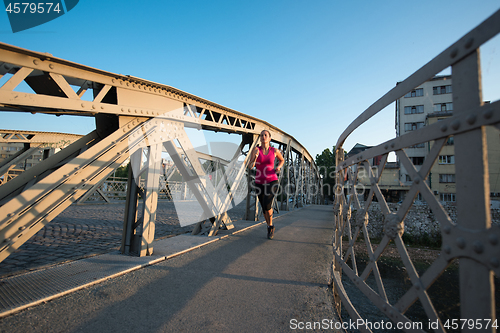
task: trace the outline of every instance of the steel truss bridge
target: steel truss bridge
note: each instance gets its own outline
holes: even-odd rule
[[[441,332],[447,331],[427,291],[451,263],[459,260],[460,286],[452,286],[460,296],[460,318],[474,321],[473,329],[467,324],[464,330],[494,332],[496,316],[494,277],[500,275],[500,228],[491,225],[487,142],[485,136],[486,126],[500,127],[500,102],[482,104],[479,47],[500,33],[500,10],[382,97],[355,119],[340,136],[336,145],[337,167],[336,171],[337,189],[334,208],[333,273],[334,301],[340,314],[343,307],[353,320],[363,320],[357,303],[351,301],[347,282],[365,296],[392,323],[413,324],[406,312],[416,303],[420,303],[429,321],[438,325],[432,331]],[[136,173],[129,174],[122,251],[147,255],[153,252],[155,210],[158,194],[159,156],[163,150],[168,152],[203,210],[196,231],[212,234],[222,227],[232,228],[226,213],[240,184],[248,187],[246,168],[249,152],[257,143],[257,137],[262,129],[268,129],[286,157],[287,173],[280,176],[283,185],[293,184],[294,193],[281,202],[288,208],[290,196],[293,204],[318,202],[312,186],[322,186],[317,168],[308,152],[291,136],[265,122],[171,87],[128,76],[117,75],[5,44],[0,44],[0,74],[12,76],[0,89],[0,109],[10,111],[96,117],[96,130],[0,187],[0,261],[6,257],[69,205],[96,188],[131,155]],[[381,144],[345,160],[343,144],[353,131],[390,104],[449,66],[453,75],[453,116]],[[425,199],[439,223],[442,237],[441,255],[423,272],[418,273],[403,241],[405,218],[418,192]],[[242,138],[234,159],[224,167],[225,172],[219,183],[208,182],[200,159],[207,159],[194,150],[185,131],[186,127],[240,134]],[[455,223],[433,194],[425,180],[450,135],[454,137],[456,173],[457,222]],[[391,211],[378,185],[390,151],[394,153],[409,172],[413,182],[405,199],[397,211]],[[391,243],[395,246],[412,286],[395,301],[389,295],[379,265]],[[371,221],[367,210],[375,197],[384,216],[384,236],[375,248],[367,227]],[[415,167],[403,149],[427,142],[433,144],[421,168]],[[368,200],[362,205],[355,194],[359,169],[367,170],[371,183]],[[35,93],[22,93],[13,90],[24,80]],[[361,243],[368,258],[362,267],[357,245]],[[368,160],[383,155],[379,168],[372,169]],[[412,325],[403,325],[406,332],[425,332]],[[92,90],[92,101],[81,99],[87,90]],[[372,332],[368,327],[358,326],[362,332]]]
[[[280,176],[282,187],[288,187],[280,208],[290,209],[296,206],[321,202],[317,191],[321,186],[321,179],[313,159],[304,147],[290,135],[266,122],[174,88],[134,77],[115,74],[56,58],[49,54],[30,51],[6,44],[0,44],[0,75],[8,78],[0,89],[0,111],[8,111],[95,117],[96,129],[57,153],[0,186],[0,262],[70,205],[89,193],[96,191],[113,172],[129,158],[132,166],[129,174],[121,251],[125,254],[133,253],[143,256],[153,254],[156,210],[160,185],[161,153],[167,151],[197,204],[194,211],[196,223],[193,233],[213,235],[221,228],[231,229],[233,225],[226,212],[237,203],[236,196],[247,198],[247,219],[257,219],[257,200],[251,200],[249,183],[252,177],[247,171],[249,152],[257,145],[260,132],[265,129],[271,133],[273,142],[282,150],[286,163]],[[240,134],[241,142],[231,161],[224,161],[196,151],[186,132],[186,128]],[[25,136],[25,148],[20,154],[29,154],[31,137]],[[3,162],[0,168],[7,169],[17,160],[18,156]],[[210,162],[212,175],[207,175],[207,165],[201,161]],[[277,211],[280,207],[275,201],[274,206]],[[24,93],[18,90],[33,90]]]
[[[345,308],[353,320],[363,320],[360,314],[360,304],[354,304],[346,291],[346,281],[355,286],[389,321],[402,324],[407,332],[425,332],[415,326],[406,313],[413,304],[420,303],[429,321],[437,325],[431,329],[436,332],[445,332],[448,327],[437,312],[428,292],[430,288],[452,262],[459,261],[459,286],[448,286],[456,289],[455,293],[460,295],[460,317],[452,322],[464,331],[496,331],[496,316],[494,278],[500,275],[500,227],[491,225],[488,155],[486,136],[486,126],[493,126],[500,130],[500,101],[483,105],[481,86],[481,68],[478,48],[500,32],[500,10],[490,17],[382,97],[356,118],[339,137],[336,147],[337,165],[336,178],[338,189],[335,204],[335,223],[333,275],[336,306]],[[343,143],[352,132],[384,108],[450,66],[452,70],[453,113],[451,117],[388,141],[344,160]],[[442,238],[441,255],[422,273],[418,273],[402,239],[406,216],[418,193],[422,195],[439,222]],[[443,147],[450,136],[454,136],[457,215],[455,224],[431,191],[426,180]],[[398,211],[391,211],[379,187],[379,183],[389,152],[394,152],[413,180],[411,187]],[[378,268],[390,244],[394,244],[412,285],[400,298],[391,300],[384,284],[384,276]],[[384,216],[384,235],[380,243],[374,248],[367,226],[371,222],[367,210],[375,197]],[[372,185],[366,202],[362,206],[356,195],[343,195],[356,193],[358,173],[362,167],[367,171]],[[403,149],[427,142],[431,143],[428,155],[418,170]],[[363,269],[359,263],[360,251],[354,246],[358,239],[362,245],[361,252],[367,253],[368,258]],[[373,170],[368,161],[376,156],[383,156],[381,164]],[[360,326],[361,332],[371,332],[370,327]],[[342,243],[343,235],[347,240]]]

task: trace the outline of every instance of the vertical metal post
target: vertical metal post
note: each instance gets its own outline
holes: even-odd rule
[[[341,172],[337,171],[335,175],[336,180],[335,184],[334,193],[335,224],[334,235],[334,242],[333,246],[337,254],[340,255],[342,254],[342,232],[341,227],[344,223],[343,222],[343,210],[344,204],[342,201],[343,196],[342,193],[344,179],[343,175],[344,173],[342,170]],[[341,300],[339,295],[339,291],[334,288],[334,300],[338,313],[341,313]],[[344,151],[342,148],[339,148],[336,155],[336,166],[340,165],[343,161]],[[338,276],[342,276],[342,269],[340,265],[337,265],[335,259],[333,259],[332,266],[333,273],[337,272]]]
[[[247,175],[247,184],[248,192],[246,202],[246,209],[245,220],[256,221],[258,220],[258,198],[256,194],[252,203],[252,191],[254,186],[252,174],[252,170],[248,170]],[[249,147],[251,147],[248,153],[251,156],[253,146],[254,148],[258,139],[258,135],[253,135],[253,140],[254,144]]]
[[[286,184],[287,184],[285,188],[286,190],[286,210],[289,211],[290,209],[289,205],[290,197],[290,168],[293,167],[293,160],[291,164],[291,160],[290,158],[291,152],[291,148],[290,150],[291,142],[289,140],[288,145],[285,160],[286,161],[286,165],[287,175]]]
[[[456,135],[454,140],[455,144],[456,176],[457,224],[461,227],[473,230],[487,229],[491,227],[489,177],[487,153],[486,128],[482,126],[480,129]],[[461,317],[474,320],[495,319],[493,272],[483,265],[471,259],[465,258],[460,258],[460,281]],[[453,96],[454,114],[459,115],[483,104],[482,99],[479,54],[479,49],[471,54],[452,67],[453,77]],[[477,332],[477,327],[472,330]]]
[[[161,166],[161,160],[162,144],[157,144],[148,147],[148,166],[145,187],[143,221],[142,236],[141,243],[140,256],[152,255],[153,251],[153,246],[155,227],[156,212],[158,199],[160,170]]]
[[[133,170],[139,170],[141,162],[142,149],[138,149],[130,158],[130,164],[128,172],[127,193],[126,198],[125,211],[121,249],[122,254],[129,254],[132,252],[138,252],[139,235],[136,235],[136,231],[134,225],[137,219],[138,200],[139,194],[139,188],[134,176]]]

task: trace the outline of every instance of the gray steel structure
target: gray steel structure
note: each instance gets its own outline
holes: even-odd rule
[[[299,199],[306,203],[321,202],[317,194],[312,192],[320,182],[318,170],[311,155],[295,138],[266,122],[174,88],[134,77],[115,74],[56,58],[49,54],[30,51],[6,44],[0,44],[0,76],[10,76],[0,89],[0,111],[10,111],[95,117],[96,129],[71,145],[0,186],[0,262],[4,259],[62,211],[89,191],[93,191],[118,167],[130,156],[134,172],[129,174],[122,244],[122,253],[136,253],[141,256],[153,254],[156,206],[158,198],[161,152],[167,151],[204,212],[199,218],[194,232],[213,235],[222,227],[231,228],[232,224],[225,211],[232,206],[233,197],[247,172],[248,153],[258,142],[258,134],[266,128],[271,133],[273,141],[281,146],[289,163],[286,174],[281,175],[284,187],[291,183],[294,193],[286,193],[287,208],[292,197],[296,206]],[[224,177],[217,183],[208,182],[200,159],[205,158],[195,151],[185,131],[185,127],[214,131],[241,134],[242,140],[234,159],[226,168]],[[16,91],[23,81],[34,91],[30,92]],[[92,91],[90,100],[82,98],[88,90]],[[144,189],[138,185],[144,180]]]
[[[461,331],[496,331],[492,324],[497,323],[494,293],[494,275],[500,276],[500,228],[491,224],[490,200],[487,146],[485,135],[485,126],[494,126],[500,130],[500,101],[483,105],[481,90],[481,72],[479,54],[479,47],[500,32],[500,10],[490,17],[382,97],[356,118],[340,136],[336,145],[337,167],[336,173],[337,189],[335,204],[335,222],[333,276],[335,300],[339,311],[342,304],[354,320],[363,319],[345,291],[345,279],[349,279],[391,322],[407,324],[406,332],[421,332],[405,314],[416,301],[420,302],[429,320],[440,324],[433,331],[444,332],[445,328],[427,292],[431,286],[454,260],[459,259],[459,287],[461,319],[473,320],[472,330],[467,324]],[[453,69],[453,116],[447,119],[388,141],[344,160],[343,143],[352,132],[385,107],[449,66]],[[402,240],[406,215],[418,193],[422,194],[440,224],[442,239],[441,254],[424,273],[418,274]],[[455,148],[457,220],[455,224],[430,189],[426,181],[431,168],[438,157],[441,149],[450,136],[454,137]],[[413,181],[408,194],[397,211],[391,211],[378,185],[389,152],[395,152],[401,162],[409,172]],[[379,263],[387,247],[392,241],[395,245],[413,286],[393,304],[389,301],[379,269]],[[375,195],[385,217],[383,238],[375,250],[371,243],[367,226],[369,222],[368,209]],[[344,193],[355,193],[356,180],[362,165],[368,174],[372,184],[365,206],[360,205],[357,195],[350,195],[348,201]],[[425,142],[435,143],[418,172],[403,149]],[[354,243],[359,237],[364,242],[368,256],[367,268],[358,272]],[[383,155],[381,165],[373,171],[367,160]],[[372,288],[366,281],[372,272],[377,287]],[[348,236],[347,247],[342,247],[342,235]],[[371,332],[370,327],[360,326],[360,332]],[[349,183],[345,181],[345,174],[349,175]]]

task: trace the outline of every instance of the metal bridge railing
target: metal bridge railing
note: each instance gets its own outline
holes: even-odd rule
[[[481,93],[479,47],[500,32],[500,10],[493,15],[386,94],[360,115],[340,136],[336,145],[337,167],[336,174],[337,188],[335,204],[335,222],[333,274],[335,300],[338,311],[345,308],[352,320],[364,320],[360,308],[367,306],[353,300],[361,294],[365,296],[380,313],[379,318],[406,332],[443,332],[451,330],[495,332],[497,324],[494,278],[500,275],[500,227],[491,225],[488,159],[486,127],[500,128],[500,102],[483,104]],[[388,105],[450,66],[452,67],[453,113],[451,117],[388,141],[344,160],[343,143],[354,130]],[[419,192],[428,204],[439,224],[442,239],[441,254],[427,267],[416,266],[403,241],[405,218]],[[449,136],[454,136],[456,187],[456,224],[429,188],[427,178]],[[412,183],[406,196],[397,211],[391,210],[382,194],[379,183],[390,152],[394,152],[411,177]],[[453,262],[458,265],[459,285],[447,285],[450,294],[459,295],[460,318],[450,318],[445,309],[439,312],[436,308],[436,299],[430,296],[431,286],[442,278],[445,271]],[[390,248],[397,253],[404,271],[407,284],[400,294],[394,292],[394,285],[388,288],[386,274],[379,267]],[[378,245],[373,244],[367,226],[371,223],[368,208],[376,200],[384,217],[382,237]],[[417,169],[403,149],[428,142],[431,148],[422,165]],[[344,195],[355,193],[361,165],[367,172],[371,189],[363,206],[356,195]],[[379,168],[374,171],[367,161],[378,156],[383,156]],[[424,319],[410,316],[407,312],[414,306],[419,308]],[[363,332],[371,332],[370,327],[361,325],[357,328]],[[355,288],[357,294],[346,292],[350,287]],[[365,258],[361,260],[360,249],[364,251]]]
[[[116,201],[122,201],[126,200],[127,190],[127,178],[110,177],[97,187],[95,191],[84,198],[86,202],[107,201],[105,202]],[[175,181],[167,181],[164,176],[160,176],[159,185],[158,198],[160,199],[173,200],[173,198],[183,198],[185,199],[192,198],[190,191],[185,182]],[[141,179],[139,186],[142,190],[145,186],[145,179]]]

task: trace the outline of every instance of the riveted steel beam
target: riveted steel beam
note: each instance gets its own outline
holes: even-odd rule
[[[115,169],[125,160],[129,150],[128,135],[132,131],[125,126],[113,132],[108,136],[96,142],[90,147],[85,146],[86,142],[93,141],[94,135],[90,135],[70,146],[68,158],[63,165],[57,167],[58,161],[65,156],[55,155],[35,167],[28,170],[29,174],[20,176],[0,187],[0,194],[3,205],[0,210],[0,260],[4,259],[83,194],[89,186],[100,181],[102,177],[108,176],[109,170]],[[142,120],[134,119],[131,123],[139,122]],[[81,149],[82,143],[86,149]],[[54,165],[54,169],[47,168]]]
[[[204,180],[204,171],[199,162],[200,156],[192,148],[183,129],[187,127],[222,132],[235,133],[245,136],[256,136],[264,129],[269,130],[275,143],[286,143],[289,150],[298,153],[311,169],[316,171],[313,158],[295,138],[267,122],[169,86],[130,76],[115,74],[57,58],[49,54],[36,52],[0,43],[0,76],[7,77],[6,81],[0,88],[0,111],[8,111],[95,117],[96,121],[96,130],[0,187],[0,240],[1,260],[70,204],[82,196],[89,190],[96,190],[101,182],[131,154],[141,150],[157,156],[160,145],[164,146],[172,157],[179,172],[183,175],[203,210],[199,220],[214,219],[215,223],[210,225],[208,234],[214,234],[219,226],[231,227],[231,221],[225,212],[234,202],[234,191],[226,195],[218,194],[232,181],[231,189],[237,191],[244,176],[248,155],[243,163],[236,162],[226,167],[226,177],[216,187]],[[154,158],[142,176],[149,191],[140,189],[136,173],[129,180],[128,193],[122,248],[123,252],[138,252],[142,255],[151,254],[154,235],[155,208],[157,197],[157,166]],[[14,133],[8,131],[0,136],[0,141],[11,140],[28,143],[40,142],[51,145],[59,144],[46,138],[48,133]],[[147,212],[141,221],[136,220],[139,196],[146,201]],[[306,180],[297,178],[293,180],[297,183],[305,184]],[[180,142],[181,153],[174,141]],[[26,82],[28,89],[20,84]],[[254,140],[246,144],[255,144]]]

